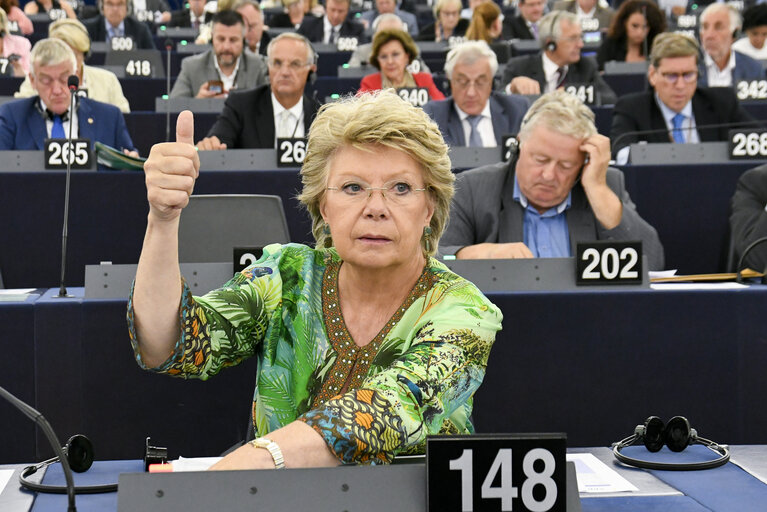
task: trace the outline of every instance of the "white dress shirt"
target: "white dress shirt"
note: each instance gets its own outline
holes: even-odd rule
[[[279,102],[272,92],[271,96],[274,118],[275,134],[276,138],[286,138],[295,137],[300,138],[305,136],[304,112],[303,105],[303,97],[297,103],[297,104],[286,110]],[[283,112],[288,112],[289,114],[287,121],[283,122]]]
[[[730,50],[730,57],[727,64],[723,70],[720,70],[718,66],[708,54],[704,52],[704,58],[707,75],[707,85],[710,87],[728,87],[732,86],[732,72],[735,66],[735,53]]]
[[[487,101],[483,110],[480,115],[482,119],[477,123],[477,127],[482,143],[482,147],[497,147],[497,143],[493,127],[489,105],[489,101]],[[455,104],[455,108],[461,120],[464,133],[465,146],[469,145],[471,130],[471,125],[467,118],[470,116]]]
[[[77,111],[76,109],[71,115],[72,131],[72,138],[77,138],[79,134],[79,129]],[[53,120],[48,118],[46,114],[46,125],[47,135],[50,139],[53,125]],[[68,139],[69,133],[70,121],[68,120],[63,122],[64,133]],[[41,98],[40,103],[44,113],[47,109],[47,107]]]

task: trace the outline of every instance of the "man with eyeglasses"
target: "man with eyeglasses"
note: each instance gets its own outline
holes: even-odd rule
[[[232,90],[253,88],[267,83],[267,70],[262,57],[250,52],[244,52],[245,23],[241,15],[234,11],[226,10],[216,13],[213,18],[212,37],[212,49],[200,54],[187,57],[182,61],[179,75],[171,90],[170,97],[193,97],[202,98],[225,97]]]
[[[506,91],[513,94],[537,95],[556,90],[569,85],[593,85],[595,90],[595,104],[613,104],[616,99],[615,93],[599,74],[597,64],[592,58],[581,58],[581,51],[583,47],[582,30],[576,15],[570,12],[552,11],[542,18],[538,24],[539,29],[539,41],[542,51],[536,54],[512,58],[507,64],[503,77],[503,83],[507,84]]]
[[[740,106],[732,88],[698,88],[698,70],[699,46],[695,40],[683,34],[675,33],[663,33],[656,37],[651,51],[648,78],[653,90],[625,95],[620,98],[614,108],[610,135],[617,163],[627,162],[629,145],[639,141],[654,142],[697,143],[703,141],[722,141],[727,140],[729,130],[736,127],[737,123],[746,123],[753,120]]]
[[[156,49],[152,36],[147,25],[128,14],[132,11],[131,0],[99,0],[98,5],[100,15],[83,21],[83,25],[87,28],[91,41],[102,41],[109,42],[114,37],[127,37],[133,39],[135,49]]]
[[[74,112],[70,111],[71,93],[68,87],[68,76],[75,74],[76,58],[71,48],[60,39],[50,38],[38,41],[33,48],[30,57],[31,64],[29,78],[38,95],[6,103],[0,107],[0,150],[43,150],[45,138],[66,138],[69,133],[71,122],[72,138],[88,138],[92,144],[98,141],[123,151],[134,156],[138,156],[129,134],[121,111],[115,106],[82,97],[76,99]]]
[[[316,57],[309,41],[302,35],[286,31],[273,39],[267,49],[270,84],[246,91],[236,91],[229,95],[222,112],[206,137],[196,144],[199,150],[219,150],[241,148],[274,148],[277,138],[300,138],[306,136],[319,107],[317,102],[305,94],[305,87],[310,75],[316,71]]]
[[[523,117],[529,106],[527,99],[521,96],[501,94],[492,91],[493,79],[498,67],[496,55],[484,41],[470,41],[459,45],[448,53],[444,70],[451,84],[451,96],[444,100],[428,102],[424,107],[425,112],[436,122],[447,144],[451,146],[490,147],[501,145],[503,135],[516,135]]]

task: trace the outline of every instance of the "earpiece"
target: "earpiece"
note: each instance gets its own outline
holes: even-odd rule
[[[546,50],[552,52],[556,50],[557,46],[556,41],[552,40],[550,40],[546,42],[545,47]]]
[[[613,453],[617,460],[624,464],[645,469],[662,470],[698,470],[718,467],[729,461],[730,456],[729,447],[698,436],[696,430],[691,427],[689,422],[684,416],[675,416],[665,424],[658,416],[649,416],[642,425],[638,425],[632,435],[620,441],[613,444]],[[682,452],[688,445],[701,444],[719,454],[718,458],[706,461],[693,463],[676,463],[647,461],[627,456],[620,452],[626,447],[642,443],[648,451],[655,453],[661,450],[665,446],[673,452]]]

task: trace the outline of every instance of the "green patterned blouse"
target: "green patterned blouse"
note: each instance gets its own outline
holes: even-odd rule
[[[193,297],[185,283],[179,317],[184,330],[171,357],[154,371],[203,380],[249,357],[257,356],[259,368],[253,402],[253,417],[256,434],[261,436],[299,419],[319,432],[342,463],[387,464],[398,454],[423,453],[426,436],[439,433],[473,433],[471,422],[472,398],[482,380],[495,334],[501,327],[502,314],[474,285],[453,273],[435,259],[429,259],[420,278],[400,308],[369,345],[358,347],[348,333],[339,306],[337,280],[341,261],[335,250],[317,250],[299,244],[267,245],[260,260],[236,275],[224,286],[201,297]],[[135,356],[139,364],[146,369],[137,347],[131,299],[128,306],[128,323]]]

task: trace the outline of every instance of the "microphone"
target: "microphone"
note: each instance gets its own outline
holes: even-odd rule
[[[767,241],[767,237],[762,237],[757,239],[748,245],[739,259],[738,264],[736,269],[737,273],[736,280],[737,283],[742,283],[743,281],[742,274],[743,266],[746,257],[753,249]],[[764,283],[764,277],[763,280]]]
[[[725,123],[718,123],[699,125],[693,127],[683,128],[680,130],[688,132],[695,130],[699,131],[703,130],[723,128],[738,128],[752,126],[764,127],[764,121],[757,120],[745,121]],[[619,143],[630,137],[645,135],[665,134],[669,135],[674,130],[666,128],[661,129],[656,129],[633,131],[623,133],[610,142],[613,152],[616,152],[623,147]],[[624,145],[629,145],[636,141],[632,141]]]
[[[64,474],[66,483],[66,492],[68,496],[68,512],[76,512],[75,499],[75,488],[71,468],[68,460],[63,451],[60,443],[50,424],[41,413],[16,397],[1,386],[0,387],[0,395],[7,401],[38,425],[44,433],[50,444],[59,458]]]
[[[169,101],[170,97],[171,83],[171,51],[173,47],[173,41],[169,36],[165,38],[166,60],[166,95]],[[166,142],[170,142],[170,109],[168,105],[166,105]]]
[[[68,233],[68,219],[70,195],[71,163],[73,157],[72,136],[73,121],[75,106],[76,94],[79,84],[79,79],[77,75],[69,75],[67,82],[70,93],[69,133],[67,139],[67,145],[68,157],[66,161],[67,166],[66,173],[64,216],[62,234],[62,253],[61,262],[60,285],[59,293],[56,297],[60,298],[71,297],[67,293],[65,285],[66,257],[66,252]]]

